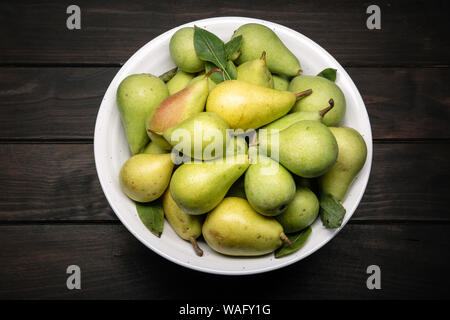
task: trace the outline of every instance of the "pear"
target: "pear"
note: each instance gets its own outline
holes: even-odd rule
[[[201,74],[195,77],[189,82],[188,86],[198,81],[203,79],[205,75],[205,73],[201,73]],[[212,92],[211,91],[216,85],[216,84],[212,79],[208,77],[208,92]]]
[[[293,200],[296,190],[295,182],[291,174],[277,162],[260,154],[249,167],[245,174],[245,194],[251,206],[259,213],[268,216],[274,216],[278,215],[286,210],[289,204]]]
[[[272,159],[277,154],[276,149],[278,149],[279,162],[291,172],[301,177],[310,178],[321,176],[331,168],[337,159],[338,151],[338,146],[334,136],[327,126],[318,121],[310,120],[304,120],[296,123],[285,129],[280,131],[278,135],[278,144],[275,139],[271,139],[273,134],[268,135],[267,139],[260,139],[259,143],[262,150],[271,154]]]
[[[168,97],[161,102],[153,114],[148,117],[147,122],[147,131],[154,134],[162,135],[164,131],[180,123],[194,114],[201,112],[204,110],[205,105],[208,94],[208,79],[210,74],[221,69],[214,69],[204,76],[202,80],[196,82],[184,89]]]
[[[159,78],[150,74],[134,74],[125,78],[120,84],[117,90],[117,101],[121,118],[125,128],[129,147],[133,154],[139,153],[149,140],[146,133],[145,122],[148,115],[152,113],[162,100],[166,98],[169,94],[166,84]]]
[[[212,212],[208,214],[202,228],[202,234],[208,245],[217,252],[227,255],[236,256],[254,256],[263,255],[274,251],[282,245],[282,241],[287,239],[280,224],[273,218],[262,216],[255,211],[246,200],[238,197],[228,197],[223,200]]]
[[[198,72],[204,69],[204,62],[198,58],[195,50],[194,43],[194,28],[190,27],[186,27],[180,29],[175,32],[170,41],[169,47],[170,55],[172,59],[175,63],[179,69],[185,72],[193,73]]]
[[[215,113],[207,112],[202,112],[193,115],[179,124],[166,130],[163,135],[166,140],[180,152],[193,158],[201,160],[209,160],[214,159],[223,155],[226,149],[226,144],[232,139],[228,137],[227,129],[230,129],[228,123]]]
[[[145,148],[143,151],[143,153],[148,154],[161,154],[168,153],[167,150],[160,148],[155,142],[151,141]]]
[[[234,157],[199,163],[186,163],[182,165],[175,171],[170,184],[170,191],[174,200],[180,208],[190,214],[203,214],[211,210],[221,202],[232,185],[245,171],[249,164],[247,155],[238,155]]]
[[[161,196],[169,184],[174,165],[169,154],[139,154],[132,157],[125,162],[120,171],[119,178],[120,184],[122,189],[127,196],[133,200],[140,202],[149,202],[155,200]]]
[[[309,89],[310,87],[313,91],[313,93],[307,97],[296,102],[291,112],[306,111],[319,111],[326,105],[330,98],[334,100],[334,107],[323,117],[323,123],[329,126],[335,126],[339,124],[345,115],[346,107],[346,101],[343,93],[339,87],[334,82],[319,76],[309,76],[301,75],[292,79],[289,87],[289,91],[294,92],[302,91],[302,88]]]
[[[293,106],[297,98],[305,96],[312,92],[309,90],[295,94],[288,91],[280,91],[255,85],[239,80],[229,80],[220,83],[212,90],[208,97],[206,105],[206,111],[210,112],[214,112],[223,118],[233,128],[239,128],[244,130],[251,129],[256,129],[281,117],[287,113]]]
[[[275,129],[282,130],[287,128],[293,124],[300,121],[305,120],[313,120],[322,121],[324,116],[328,112],[333,108],[334,104],[333,99],[329,99],[329,106],[319,111],[301,111],[288,114],[279,119],[274,121],[267,125],[262,128],[269,131]]]
[[[251,23],[240,26],[234,33],[232,38],[242,35],[242,40],[240,49],[241,53],[236,61],[239,64],[259,58],[262,51],[266,51],[267,55],[267,65],[270,71],[273,73],[281,74],[289,76],[295,76],[301,73],[300,63],[293,53],[288,49],[274,32],[269,28],[263,25],[254,23]]]
[[[163,196],[162,201],[163,209],[165,216],[169,223],[177,234],[183,239],[191,242],[195,252],[198,256],[202,256],[203,252],[198,245],[196,239],[201,235],[202,231],[203,216],[196,216],[190,215],[185,212],[177,206],[171,195],[169,190],[166,190]]]
[[[273,74],[272,76],[273,82],[274,83],[273,87],[275,90],[286,91],[288,90],[289,86],[289,81],[287,77],[285,76]]]
[[[189,73],[187,73],[181,70],[178,70],[174,77],[170,80],[167,82],[168,92],[169,90],[169,95],[172,95],[183,89],[187,87],[190,82],[194,77],[194,75]]]
[[[274,82],[272,78],[272,75],[267,67],[266,62],[266,53],[267,52],[263,51],[261,57],[257,59],[246,62],[237,67],[237,80],[245,81],[252,84],[270,88],[274,88]]]
[[[276,218],[283,228],[286,233],[294,233],[302,230],[311,225],[317,217],[319,213],[319,202],[315,194],[307,187],[297,187],[295,195],[292,201],[288,206],[286,211],[285,211],[278,216]]]
[[[343,201],[351,184],[356,176],[363,167],[365,163],[367,155],[367,148],[363,137],[354,129],[347,127],[331,127],[329,128],[335,137],[339,148],[339,154],[336,162],[332,168],[323,176],[319,178],[319,184],[321,193],[331,193],[338,201]]]

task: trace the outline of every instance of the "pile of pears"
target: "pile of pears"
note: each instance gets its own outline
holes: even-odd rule
[[[320,200],[323,195],[330,195],[342,204],[350,186],[366,161],[367,150],[363,137],[351,127],[339,127],[345,114],[346,104],[344,94],[334,81],[321,76],[303,75],[299,61],[272,30],[260,24],[244,24],[236,30],[232,37],[242,36],[240,50],[232,57],[237,73],[236,79],[216,83],[210,76],[221,69],[205,70],[206,62],[198,57],[194,44],[194,28],[186,27],[175,32],[170,41],[170,54],[177,68],[173,76],[166,82],[160,77],[149,74],[133,74],[123,79],[117,90],[117,103],[132,156],[123,165],[119,174],[121,189],[131,199],[140,203],[154,203],[162,206],[165,217],[176,233],[183,239],[191,242],[197,254],[201,255],[202,251],[196,239],[202,236],[210,247],[221,254],[233,256],[258,256],[273,252],[283,246],[292,246],[289,235],[303,231],[315,221],[320,211]],[[179,148],[180,140],[179,129],[188,134],[183,139],[192,138],[190,151]],[[193,132],[199,123],[204,130],[200,134]]]

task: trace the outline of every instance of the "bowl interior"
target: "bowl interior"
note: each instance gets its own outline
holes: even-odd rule
[[[152,40],[134,54],[119,71],[109,86],[101,104],[96,123],[94,141],[95,161],[100,182],[109,204],[122,222],[140,241],[160,255],[178,264],[201,271],[222,274],[245,274],[258,273],[280,268],[302,259],[312,253],[333,238],[352,216],[364,193],[369,177],[372,158],[372,140],[370,123],[364,103],[354,83],[337,61],[322,48],[311,40],[297,32],[278,24],[262,20],[239,17],[221,17],[196,21],[173,29]],[[312,226],[313,231],[305,246],[295,253],[280,259],[275,259],[272,254],[254,258],[237,258],[220,255],[208,247],[202,240],[199,244],[204,251],[203,257],[196,257],[190,244],[178,237],[166,221],[161,239],[156,237],[146,229],[139,219],[133,202],[124,195],[119,185],[118,176],[121,165],[131,156],[128,146],[115,99],[117,87],[126,76],[135,73],[148,73],[159,75],[175,66],[169,55],[169,42],[173,33],[181,27],[197,25],[212,32],[225,41],[229,40],[234,30],[243,24],[251,22],[260,23],[272,28],[286,45],[300,60],[305,75],[314,75],[326,68],[332,67],[338,70],[336,82],[344,92],[347,103],[347,111],[343,124],[354,128],[360,132],[364,138],[368,149],[368,157],[365,165],[352,185],[343,204],[347,211],[342,227],[334,230],[325,229],[319,219]]]

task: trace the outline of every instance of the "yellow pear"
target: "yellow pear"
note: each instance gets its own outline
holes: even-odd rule
[[[169,189],[167,189],[163,196],[162,201],[163,208],[165,216],[169,223],[177,234],[183,239],[191,242],[195,251],[197,255],[202,256],[203,252],[199,247],[196,240],[201,234],[203,218],[203,216],[198,216],[190,215],[177,206],[170,193]]]
[[[212,90],[208,97],[206,105],[206,111],[215,113],[222,117],[232,128],[240,128],[244,130],[251,129],[256,129],[277,119],[288,113],[296,101],[297,98],[305,96],[311,93],[310,89],[297,94],[287,91],[281,91],[252,84],[238,80],[229,80],[220,83]]]
[[[274,218],[262,216],[252,209],[248,201],[239,197],[228,197],[223,200],[207,217],[203,225],[202,233],[206,241],[211,248],[220,253],[233,256],[254,256],[263,255],[272,252],[281,246],[283,241],[287,239],[283,232],[283,227]]]
[[[161,196],[169,184],[174,165],[171,158],[171,154],[138,154],[127,160],[122,167],[119,175],[119,179],[122,189],[127,196],[133,200],[140,202],[149,202],[155,200]]]

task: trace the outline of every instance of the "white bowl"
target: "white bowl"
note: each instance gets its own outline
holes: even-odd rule
[[[356,209],[364,193],[369,177],[372,159],[372,139],[370,121],[363,101],[355,85],[347,73],[333,57],[317,44],[302,34],[281,25],[262,20],[240,17],[218,17],[191,22],[168,31],[149,42],[135,53],[118,72],[110,84],[102,101],[96,121],[94,140],[95,163],[101,186],[110,205],[119,218],[132,234],[148,247],[160,255],[180,265],[200,271],[217,274],[238,275],[260,273],[280,268],[301,260],[320,248],[333,238],[348,221]],[[353,183],[343,204],[347,211],[341,228],[333,230],[324,229],[319,218],[313,225],[310,237],[304,246],[294,254],[278,259],[271,254],[259,257],[247,258],[230,257],[218,254],[211,249],[202,240],[199,244],[205,253],[202,257],[196,256],[190,243],[179,238],[166,221],[162,237],[158,238],[148,231],[138,217],[134,203],[121,191],[118,179],[119,171],[122,165],[130,156],[116,101],[116,91],[119,84],[126,76],[136,73],[148,73],[159,75],[175,66],[169,55],[169,40],[176,30],[183,27],[196,25],[212,32],[225,41],[229,40],[234,30],[245,23],[260,23],[274,30],[287,47],[299,58],[305,75],[315,75],[325,68],[331,67],[337,69],[337,83],[344,93],[347,103],[347,110],[343,124],[354,128],[360,132],[364,138],[368,149],[367,159],[364,167],[357,178]]]

